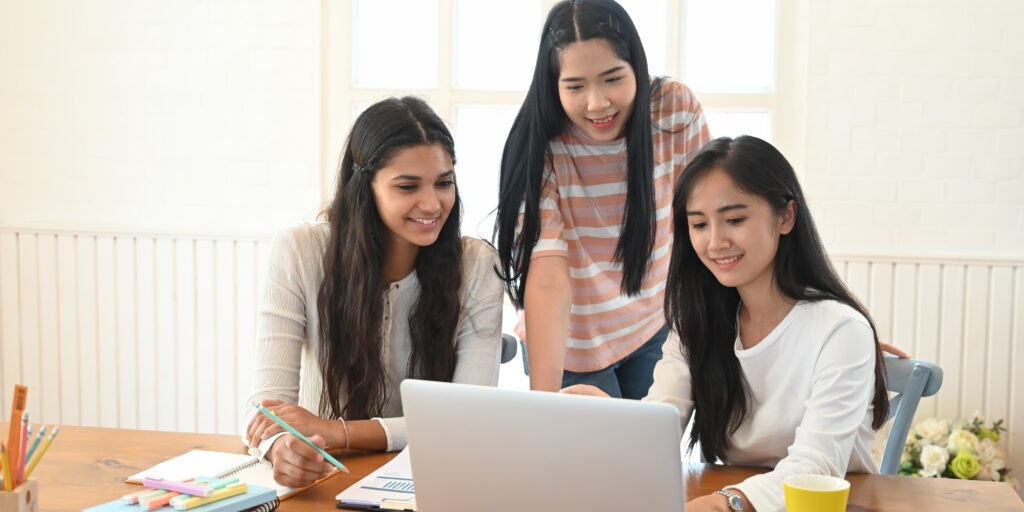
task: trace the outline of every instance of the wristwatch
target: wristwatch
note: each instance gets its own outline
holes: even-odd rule
[[[726,497],[728,505],[733,512],[742,512],[745,505],[744,499],[737,494],[725,489],[715,490],[713,494],[720,494]]]

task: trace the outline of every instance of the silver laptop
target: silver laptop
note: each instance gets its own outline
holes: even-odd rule
[[[685,495],[680,448],[680,422],[677,410],[672,405],[425,381],[405,380],[400,386],[408,436],[417,507],[420,512],[627,511],[684,511]]]

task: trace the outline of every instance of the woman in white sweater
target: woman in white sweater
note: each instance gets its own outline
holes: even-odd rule
[[[259,402],[326,449],[397,450],[406,445],[399,389],[400,380],[412,378],[496,385],[500,354],[502,284],[496,272],[498,261],[494,249],[480,240],[459,237],[460,203],[455,182],[453,140],[442,120],[422,100],[407,97],[387,99],[371,106],[357,118],[343,149],[335,198],[326,213],[326,222],[301,225],[278,234],[271,246],[267,278],[258,321],[253,402]],[[273,463],[276,481],[294,487],[310,484],[332,468],[314,450],[250,407],[243,439]]]
[[[664,355],[655,368],[653,384],[644,400],[670,403],[678,407],[684,428],[693,414],[694,424],[689,442],[691,450],[698,442],[704,459],[732,464],[774,467],[772,471],[689,501],[687,511],[784,511],[783,477],[801,472],[842,476],[848,471],[877,472],[870,454],[874,432],[884,421],[888,408],[881,349],[868,314],[838,278],[822,246],[795,173],[781,153],[761,139],[747,136],[712,140],[687,167],[673,198],[675,237],[666,290],[666,314],[673,331],[664,345]],[[567,388],[567,392],[600,394],[589,388]]]

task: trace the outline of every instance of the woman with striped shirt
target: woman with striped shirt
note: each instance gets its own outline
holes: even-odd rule
[[[673,190],[685,165],[710,138],[700,104],[686,85],[670,79],[649,79],[645,53],[635,26],[624,9],[612,0],[570,0],[557,4],[546,19],[532,83],[505,144],[501,167],[501,188],[495,232],[507,289],[522,314],[516,332],[528,345],[531,389],[552,391],[577,383],[593,384],[613,396],[639,399],[647,393],[667,330],[663,308],[664,288],[673,237],[671,207]]]

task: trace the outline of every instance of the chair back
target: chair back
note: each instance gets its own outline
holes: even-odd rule
[[[512,334],[502,334],[502,345],[500,363],[506,363],[512,360],[517,355],[517,340]]]
[[[934,395],[941,387],[943,379],[943,372],[940,366],[934,363],[913,359],[904,359],[886,356],[884,358],[888,391],[895,393],[890,399],[888,418],[893,420],[880,467],[880,474],[897,474],[905,443],[921,398]]]

